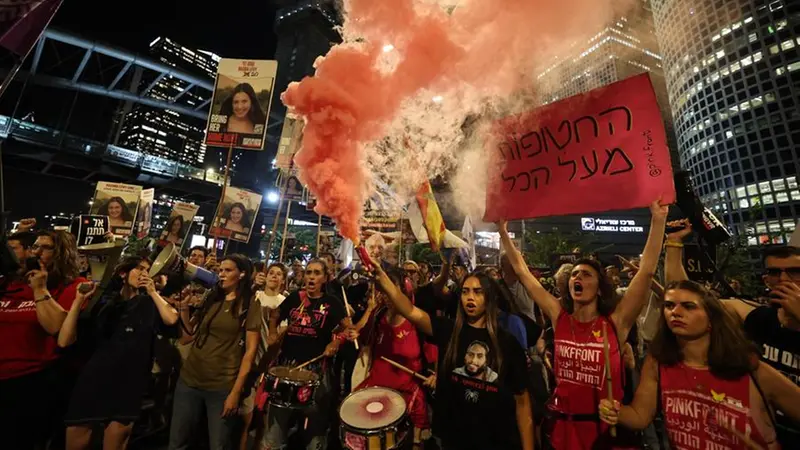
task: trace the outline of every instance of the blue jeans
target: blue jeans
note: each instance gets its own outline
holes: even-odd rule
[[[232,437],[235,421],[235,417],[223,418],[222,414],[225,401],[230,392],[230,390],[210,391],[191,388],[179,379],[175,390],[169,442],[169,450],[188,450],[191,446],[192,437],[197,431],[201,411],[205,407],[207,414],[210,450],[228,450],[234,448]]]

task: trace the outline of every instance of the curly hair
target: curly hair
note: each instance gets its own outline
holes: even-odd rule
[[[80,272],[78,258],[77,242],[73,235],[64,231],[40,231],[36,237],[49,237],[53,242],[54,247],[52,259],[46,268],[48,275],[48,289],[53,289],[57,286],[70,283],[79,277]]]
[[[610,278],[606,274],[605,270],[596,260],[587,258],[581,258],[573,263],[573,270],[580,265],[585,265],[589,266],[597,273],[598,281],[597,310],[601,316],[607,316],[613,313],[619,300]],[[566,288],[561,293],[561,305],[571,315],[574,311],[574,302],[567,284]]]

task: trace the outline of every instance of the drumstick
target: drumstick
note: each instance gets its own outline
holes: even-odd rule
[[[605,364],[605,373],[607,392],[607,399],[613,403],[614,402],[610,360],[609,340],[608,339],[606,321],[602,322],[603,345]],[[610,433],[612,437],[616,437],[616,427],[612,425],[610,429]]]
[[[395,367],[399,369],[424,381],[428,381],[429,379],[420,374],[392,360],[385,357],[381,356],[381,359],[389,363]]]
[[[346,308],[347,317],[352,317],[351,314],[351,308],[348,302],[345,288],[342,285],[341,289],[342,289],[343,298]],[[358,351],[359,350],[359,346],[358,341],[356,338],[353,342],[356,350]]]
[[[290,370],[297,370],[319,360],[325,356],[324,352],[323,354],[322,354],[295,367]]]

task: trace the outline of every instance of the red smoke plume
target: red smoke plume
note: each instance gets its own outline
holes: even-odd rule
[[[533,82],[538,60],[552,62],[552,53],[563,40],[585,37],[613,17],[612,0],[463,0],[451,17],[436,3],[408,0],[345,0],[346,20],[344,28],[345,43],[335,47],[317,63],[315,75],[291,84],[282,96],[283,103],[306,119],[302,147],[295,159],[302,181],[318,199],[317,212],[335,219],[342,235],[358,243],[359,223],[369,183],[362,151],[366,144],[383,137],[389,122],[394,119],[405,102],[425,90],[459,97],[494,99],[509,95],[522,84]],[[382,60],[385,45],[392,45],[400,55],[396,65],[388,70]],[[422,170],[417,184],[432,176]]]

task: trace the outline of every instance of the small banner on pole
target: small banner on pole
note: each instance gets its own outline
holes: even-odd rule
[[[139,208],[137,213],[136,226],[136,235],[138,239],[144,239],[149,233],[151,228],[153,204],[154,200],[154,188],[141,190]]]
[[[263,151],[265,146],[267,128],[277,68],[277,61],[267,60],[245,60],[224,58],[220,60],[207,124],[206,145],[226,147],[232,146],[239,149]]]
[[[485,222],[628,209],[647,206],[661,195],[664,203],[675,203],[675,189],[665,131],[654,91],[648,74],[643,74],[515,116],[506,117],[495,122],[493,136],[488,147],[490,153]]]
[[[223,238],[228,238],[235,241],[248,242],[252,231],[252,224],[254,223],[259,210],[262,199],[262,195],[242,189],[231,186],[227,187],[220,212],[218,216],[214,218],[209,234],[212,236]]]
[[[141,186],[120,183],[104,182],[102,181],[97,183],[96,189],[90,212],[91,215],[99,215],[108,216],[109,220],[110,231],[116,235],[126,237],[131,234],[137,214],[142,188]]]
[[[94,215],[81,215],[79,218],[79,225],[77,237],[77,246],[80,247],[85,245],[96,244],[105,242],[104,236],[109,230],[109,220],[108,216]]]

